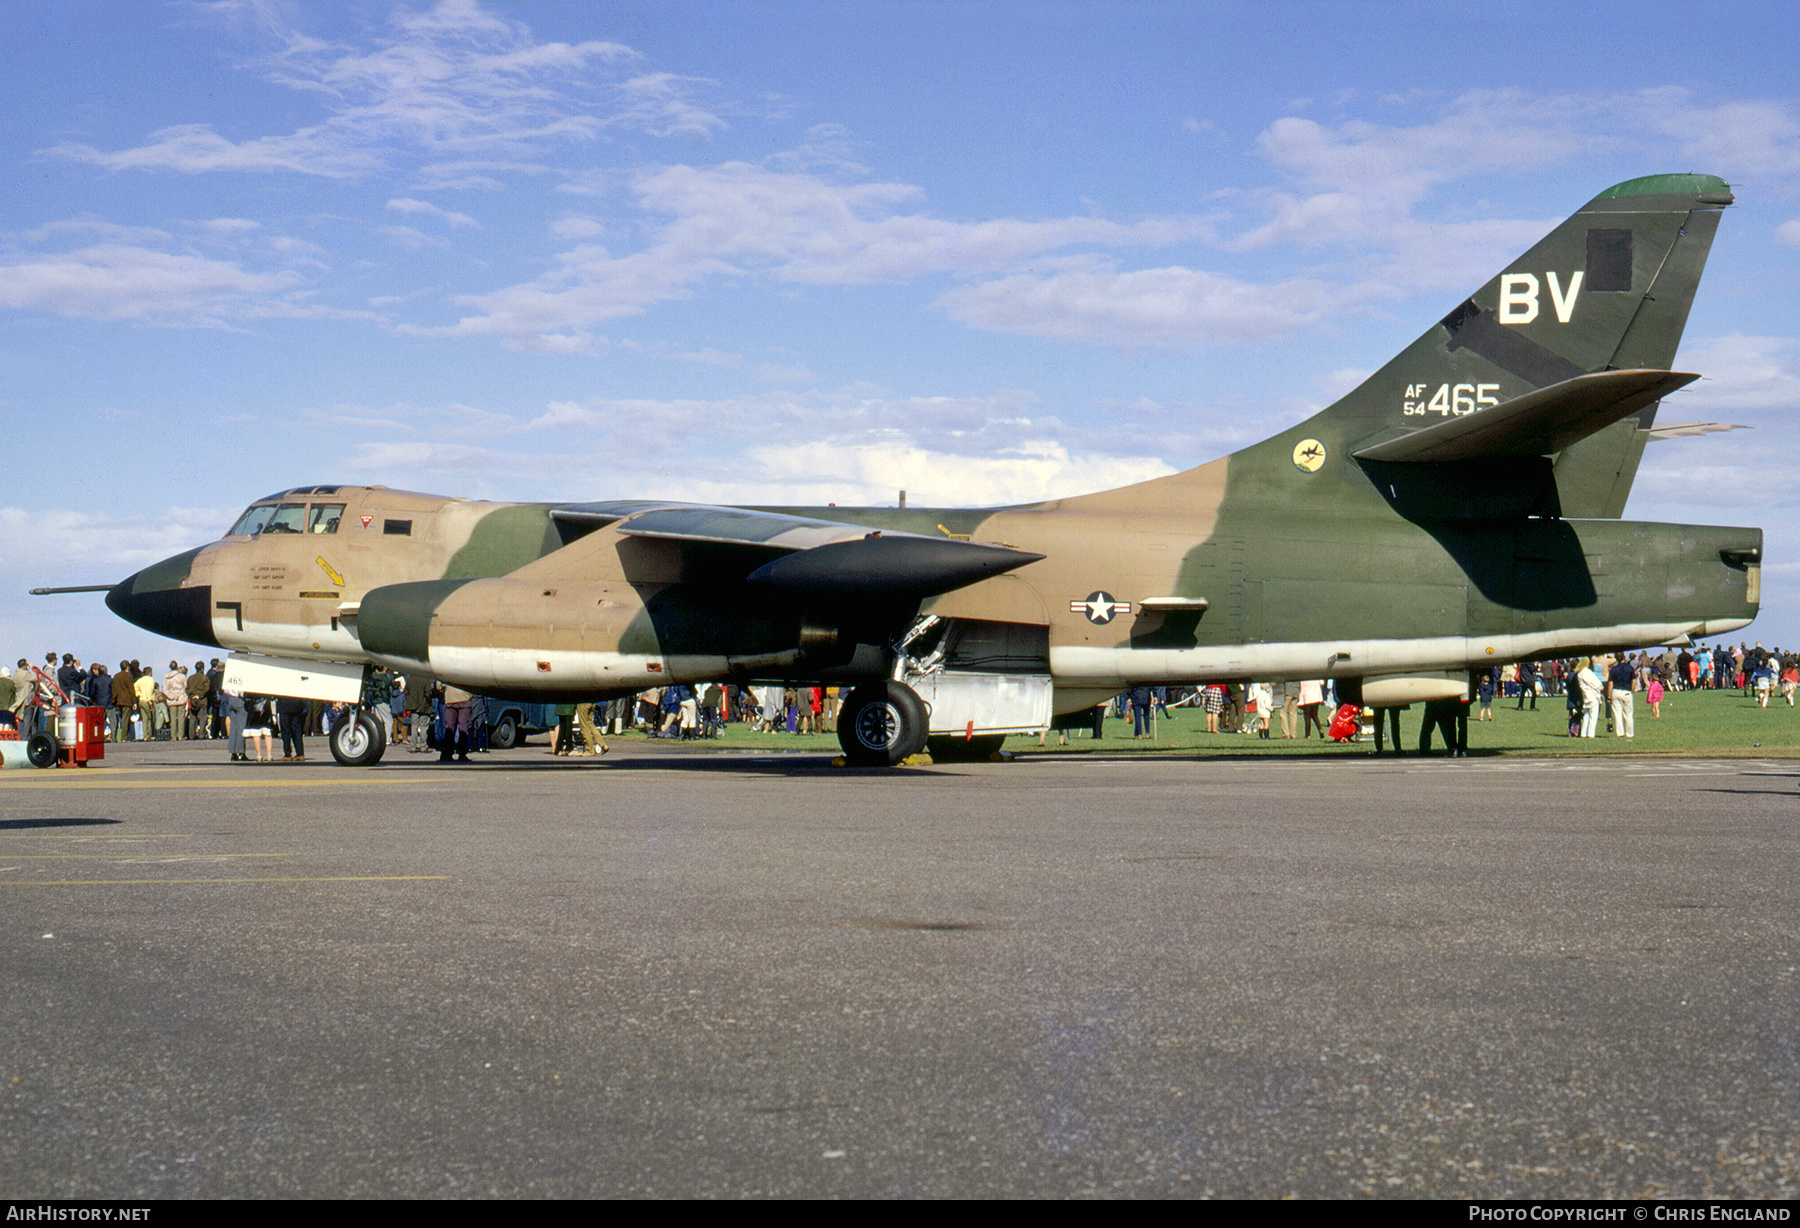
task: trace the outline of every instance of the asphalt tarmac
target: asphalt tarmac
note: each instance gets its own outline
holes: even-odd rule
[[[1800,892],[1795,879],[1800,762],[1267,759],[1083,755],[885,772],[833,769],[824,758],[625,747],[601,759],[553,759],[538,745],[458,768],[393,751],[380,767],[227,765],[221,743],[119,747],[90,769],[0,771],[0,1103],[0,1182],[7,1197],[1145,1196],[1792,1197],[1800,1190]]]

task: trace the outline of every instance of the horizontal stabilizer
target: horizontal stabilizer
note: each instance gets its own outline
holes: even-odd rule
[[[1672,423],[1655,425],[1648,431],[1650,442],[1668,439],[1701,435],[1748,428],[1741,424],[1701,423]]]
[[[1400,437],[1355,451],[1358,460],[1421,463],[1554,454],[1622,419],[1695,380],[1699,375],[1654,369],[1633,369],[1583,374],[1459,418],[1451,418]]]
[[[789,554],[769,562],[749,575],[750,583],[838,598],[926,597],[946,593],[1039,560],[1044,555],[954,539],[895,534],[870,533],[860,539],[837,542]]]

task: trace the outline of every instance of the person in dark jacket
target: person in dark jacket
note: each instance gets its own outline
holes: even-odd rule
[[[85,681],[85,703],[104,709],[104,727],[106,740],[116,740],[116,729],[118,713],[112,699],[112,679],[102,663],[94,662],[90,668]]]
[[[308,713],[308,700],[284,696],[277,701],[276,708],[282,740],[283,762],[304,762],[303,736]]]
[[[132,741],[132,719],[136,709],[135,674],[128,661],[121,660],[119,672],[111,676],[111,705],[118,711],[118,727],[116,741]]]

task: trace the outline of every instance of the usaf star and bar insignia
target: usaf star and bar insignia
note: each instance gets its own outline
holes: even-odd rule
[[[1084,599],[1070,601],[1070,612],[1083,613],[1092,624],[1101,625],[1110,623],[1117,615],[1130,614],[1132,607],[1130,602],[1116,601],[1112,595],[1102,590],[1095,590]]]

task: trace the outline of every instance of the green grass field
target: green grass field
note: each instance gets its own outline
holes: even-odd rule
[[[1561,698],[1539,699],[1537,712],[1516,710],[1516,700],[1495,701],[1492,722],[1477,722],[1472,704],[1468,747],[1472,755],[1510,755],[1540,757],[1636,756],[1800,758],[1800,707],[1790,707],[1776,695],[1765,710],[1736,691],[1680,692],[1664,698],[1661,719],[1653,718],[1641,693],[1636,698],[1636,737],[1629,741],[1603,732],[1593,740],[1568,738],[1566,705]],[[1107,719],[1105,737],[1095,740],[1084,731],[1070,731],[1068,746],[1058,746],[1054,732],[1041,752],[1032,737],[1009,737],[1004,748],[1015,753],[1202,753],[1228,755],[1366,755],[1374,746],[1369,740],[1341,745],[1314,739],[1279,740],[1279,721],[1273,723],[1276,737],[1266,741],[1242,734],[1205,734],[1203,713],[1182,707],[1157,722],[1157,737],[1150,742],[1132,739],[1130,720]],[[721,738],[693,743],[695,748],[836,753],[835,735],[762,734],[733,724]],[[1422,705],[1402,712],[1402,739],[1409,754],[1417,749]],[[642,733],[615,739],[624,744],[646,741]]]
[[[1516,709],[1517,699],[1495,703],[1490,723],[1476,720],[1479,706],[1471,705],[1468,746],[1471,754],[1576,757],[1600,755],[1727,757],[1800,757],[1800,707],[1790,708],[1776,697],[1766,711],[1736,691],[1685,692],[1663,698],[1661,719],[1652,717],[1641,693],[1635,698],[1635,737],[1629,740],[1607,735],[1603,716],[1598,737],[1588,740],[1567,737],[1567,709],[1563,699],[1539,698],[1537,711]],[[1373,741],[1338,744],[1313,740],[1279,741],[1279,720],[1272,721],[1275,738],[1266,742],[1249,735],[1206,735],[1201,712],[1172,709],[1173,721],[1161,721],[1155,743],[1133,741],[1129,721],[1107,720],[1107,737],[1098,741],[1074,734],[1064,751],[1182,750],[1235,754],[1368,754]],[[1401,715],[1402,740],[1408,753],[1416,751],[1424,707],[1416,705]],[[1008,739],[1007,750],[1036,751],[1034,739]]]

